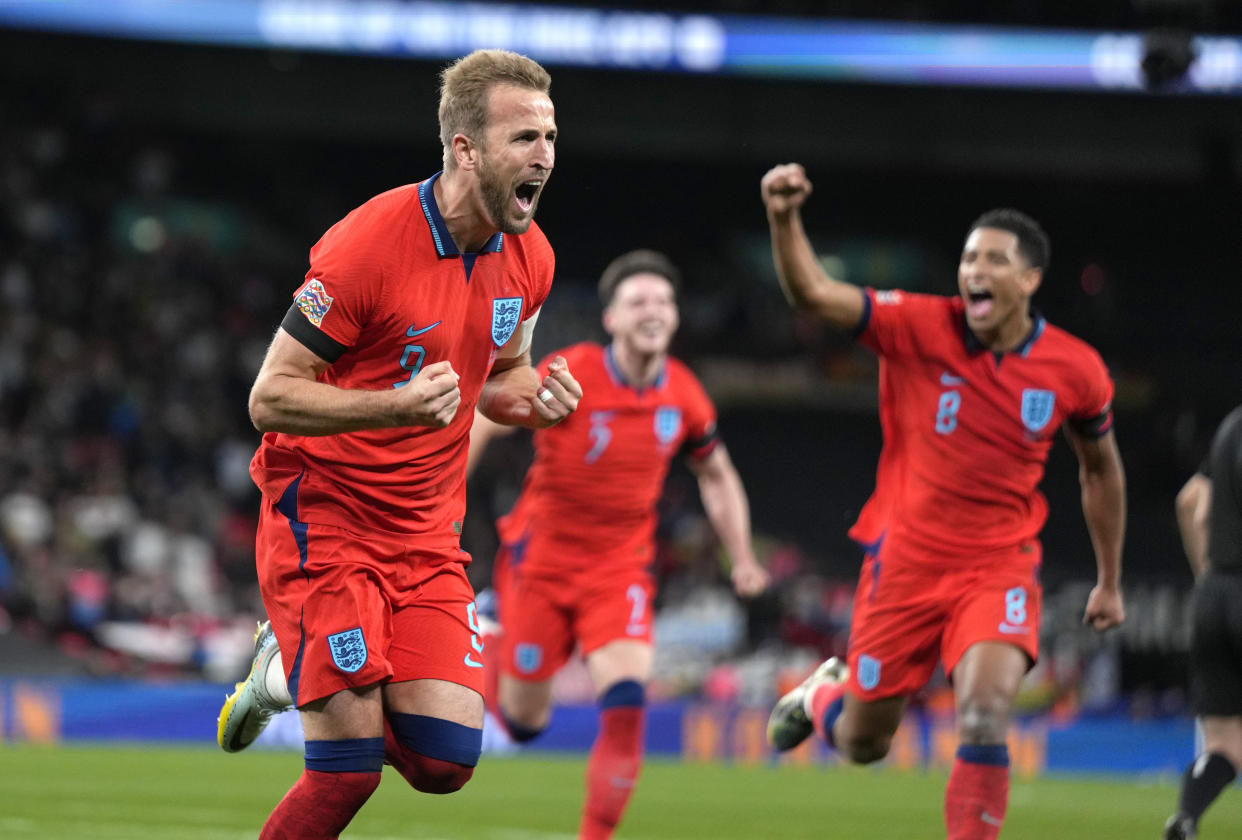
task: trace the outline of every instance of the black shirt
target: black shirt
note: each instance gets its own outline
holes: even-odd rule
[[[1212,494],[1207,548],[1208,566],[1214,570],[1242,574],[1242,406],[1236,408],[1222,421],[1215,434],[1207,461],[1205,474],[1212,480]]]

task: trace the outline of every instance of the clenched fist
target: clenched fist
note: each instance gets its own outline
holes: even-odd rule
[[[812,192],[813,187],[802,166],[796,163],[776,165],[763,176],[761,183],[761,196],[770,215],[781,216],[801,207]]]

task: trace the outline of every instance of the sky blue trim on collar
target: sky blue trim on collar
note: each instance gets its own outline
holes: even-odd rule
[[[1044,331],[1046,324],[1046,320],[1041,316],[1035,313],[1035,322],[1031,331],[1026,340],[1014,350],[1024,358],[1028,356],[1033,344],[1037,341]]]
[[[999,357],[1009,353],[1013,353],[1025,358],[1035,342],[1043,333],[1046,325],[1046,320],[1038,310],[1031,309],[1031,314],[1033,321],[1032,328],[1024,340],[1012,350],[1002,354],[995,354]],[[987,350],[985,346],[969,327],[964,310],[961,316],[961,325],[963,333],[963,340],[968,353],[974,354]]]
[[[435,201],[433,186],[435,181],[444,173],[442,169],[418,185],[419,200],[440,258],[461,256]],[[504,233],[497,231],[477,253],[498,253],[502,251]]]
[[[612,344],[611,343],[604,348],[604,362],[606,370],[614,383],[620,386],[629,388],[640,394],[649,389],[658,389],[663,387],[667,380],[668,371],[667,356],[662,363],[660,370],[652,384],[646,388],[633,385],[626,377],[616,362]]]

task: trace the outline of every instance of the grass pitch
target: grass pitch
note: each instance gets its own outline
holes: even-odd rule
[[[0,745],[0,837],[16,840],[121,840],[239,840],[256,837],[264,818],[302,770],[297,753],[256,751],[230,756],[211,748]],[[852,840],[899,840],[943,837],[940,813],[945,774],[866,769],[783,766],[722,766],[649,760],[617,840],[731,840],[848,838]],[[582,790],[583,756],[525,755],[517,757],[485,756],[471,784],[456,795],[437,797],[414,793],[392,770],[343,836],[357,840],[574,840]],[[1155,840],[1177,798],[1175,778],[1150,782],[1089,778],[1014,780],[1004,840]],[[1232,788],[1211,808],[1201,827],[1201,840],[1242,836],[1242,794]]]

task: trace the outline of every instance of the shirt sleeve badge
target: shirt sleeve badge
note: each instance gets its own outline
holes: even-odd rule
[[[295,297],[294,303],[298,308],[314,326],[320,327],[325,316],[333,303],[334,298],[328,295],[324,286],[318,279],[311,279]]]

